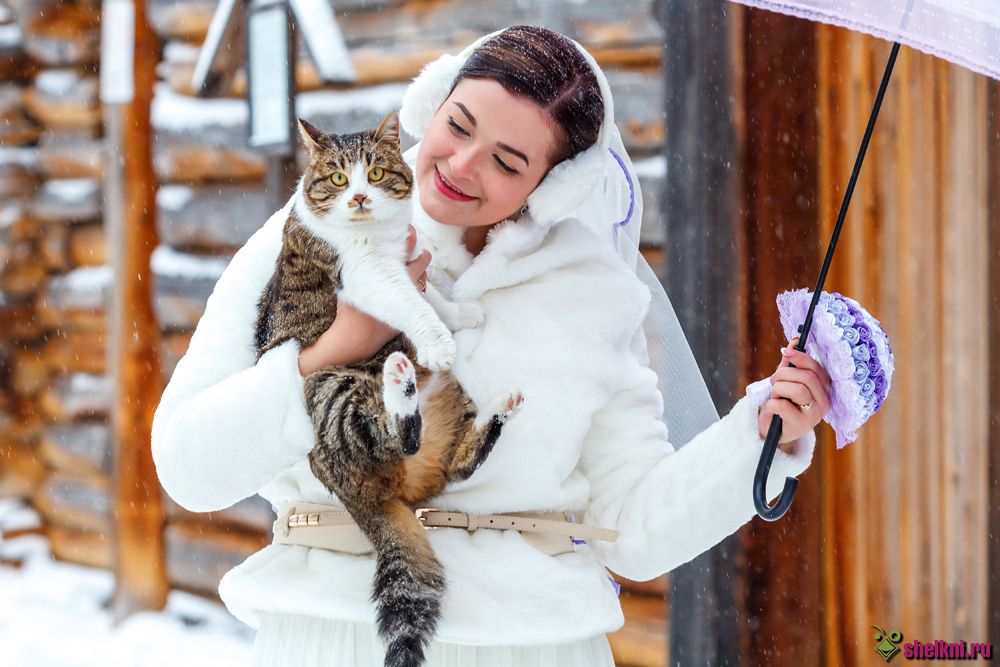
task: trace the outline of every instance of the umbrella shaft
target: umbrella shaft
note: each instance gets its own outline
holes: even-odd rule
[[[801,351],[805,350],[805,345],[811,325],[814,311],[820,297],[847,212],[873,132],[874,128],[893,70],[901,43],[897,42],[893,44],[873,106],[862,141],[837,219],[832,236],[819,276],[807,314],[806,319],[800,331],[800,338],[797,348]]]

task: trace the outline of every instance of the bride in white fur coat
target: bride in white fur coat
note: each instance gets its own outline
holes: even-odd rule
[[[506,425],[491,455],[467,481],[451,484],[429,506],[473,514],[569,512],[585,524],[617,531],[617,540],[589,539],[553,556],[515,530],[430,529],[426,534],[447,575],[448,586],[436,639],[427,650],[427,665],[560,665],[608,667],[614,664],[606,636],[624,623],[619,600],[604,567],[632,580],[650,580],[696,557],[738,529],[755,515],[750,488],[772,413],[784,418],[784,435],[769,476],[768,499],[776,498],[786,476],[796,477],[810,465],[815,441],[813,429],[829,409],[829,377],[810,357],[792,350],[771,377],[771,393],[741,398],[726,415],[675,452],[668,439],[656,374],[638,360],[629,347],[647,312],[650,292],[585,220],[565,215],[592,183],[596,161],[605,150],[600,129],[612,116],[605,75],[576,43],[543,28],[513,27],[428,66],[408,89],[400,115],[404,130],[422,141],[406,155],[415,173],[414,224],[425,252],[407,267],[418,286],[424,286],[426,266],[454,299],[481,304],[486,317],[479,326],[454,332],[458,354],[452,371],[478,405],[506,388],[519,387],[526,397],[520,413]],[[313,428],[304,403],[303,376],[323,366],[368,359],[398,332],[343,303],[331,328],[308,350],[291,340],[255,359],[253,332],[257,303],[278,255],[287,207],[273,215],[237,254],[220,278],[186,353],[171,377],[153,421],[152,448],[162,486],[179,504],[192,511],[215,511],[258,492],[278,507],[297,502],[341,506],[309,471]],[[258,665],[382,665],[383,650],[373,628],[374,608],[369,599],[375,556],[276,542],[255,554],[224,576],[219,593],[234,615],[258,629],[253,658]]]

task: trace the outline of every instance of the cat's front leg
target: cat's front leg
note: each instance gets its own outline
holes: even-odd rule
[[[431,370],[447,370],[454,362],[456,354],[455,344],[448,329],[411,281],[402,263],[383,258],[368,258],[363,261],[353,262],[354,266],[343,271],[343,287],[338,294],[338,298],[342,298],[406,335],[416,348],[418,364]]]
[[[485,310],[479,305],[472,302],[454,302],[447,300],[444,296],[432,283],[428,282],[424,294],[428,302],[448,328],[453,331],[481,326],[485,317]]]

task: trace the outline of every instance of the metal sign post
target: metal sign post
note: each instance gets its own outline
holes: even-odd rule
[[[224,88],[226,82],[231,80],[240,58],[234,56],[245,44],[249,110],[248,145],[268,155],[267,188],[269,202],[275,210],[282,206],[294,187],[297,171],[295,164],[295,95],[296,33],[301,35],[323,81],[329,83],[355,83],[356,75],[343,35],[336,23],[330,0],[220,0],[195,67],[191,86],[200,95],[207,95]]]
[[[289,7],[286,0],[251,0],[247,13],[248,96],[249,104],[248,142],[251,147],[267,154],[267,197],[272,211],[281,208],[294,187],[295,175],[294,109],[295,99],[294,72],[294,48]]]

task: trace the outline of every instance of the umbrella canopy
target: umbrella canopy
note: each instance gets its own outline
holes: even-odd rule
[[[974,71],[1000,80],[1000,0],[731,0],[744,5],[766,9],[851,29],[903,44],[932,55],[938,56]]]

